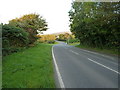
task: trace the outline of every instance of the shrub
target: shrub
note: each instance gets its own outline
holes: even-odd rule
[[[28,33],[23,30],[23,29],[13,26],[9,25],[10,24],[5,24],[4,26],[3,24],[2,31],[2,46],[3,44],[2,52],[3,50],[3,55],[5,55],[15,52],[19,51],[18,47],[19,48],[20,47],[24,47],[28,46],[29,41],[28,38]]]
[[[79,42],[79,39],[69,39],[69,43],[74,43]],[[68,41],[67,40],[67,42],[68,42]]]

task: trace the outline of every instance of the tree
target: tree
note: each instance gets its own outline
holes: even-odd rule
[[[59,34],[59,36],[58,40],[65,41],[69,39],[72,39],[73,37],[73,35],[68,33],[63,33],[65,34]]]
[[[54,43],[56,38],[55,35],[40,35],[36,36],[39,37],[39,42],[45,42],[50,43]]]
[[[57,40],[63,40],[64,42],[65,39],[64,34],[59,34],[59,39]]]
[[[9,21],[10,26],[11,25],[15,25],[14,26],[22,28],[27,32],[29,33],[29,40],[30,42],[29,41],[30,44],[34,43],[37,39],[36,35],[39,33],[36,31],[46,31],[47,29],[47,24],[45,20],[46,19],[44,19],[40,16],[37,14],[27,14],[29,15],[25,15],[19,18],[14,19]]]
[[[80,40],[81,44],[86,45],[88,45],[92,47],[97,47],[101,48],[105,47],[114,48],[118,48],[120,47],[119,44],[120,32],[118,31],[119,29],[119,23],[120,25],[119,19],[119,15],[120,11],[119,10],[120,2],[73,2],[72,5],[72,9],[69,11],[70,23],[71,21],[70,25],[71,33],[72,31],[79,40]]]

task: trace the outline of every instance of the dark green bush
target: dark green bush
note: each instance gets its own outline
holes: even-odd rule
[[[74,43],[79,42],[79,39],[69,39],[69,43]],[[67,41],[68,43],[68,40]]]
[[[4,26],[3,24],[2,31],[2,49],[3,55],[5,55],[15,52],[19,51],[18,47],[19,48],[20,47],[24,47],[28,46],[29,41],[28,38],[28,33],[23,30],[23,29],[13,26],[9,25],[10,24],[5,24]]]

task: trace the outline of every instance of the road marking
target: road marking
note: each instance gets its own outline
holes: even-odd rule
[[[71,50],[69,50],[75,54],[79,55],[79,53],[75,52]]]
[[[95,54],[100,55],[104,57],[109,58],[113,60],[116,59],[110,56],[104,55],[99,53],[93,52],[86,50],[80,49],[86,52],[87,52]],[[116,65],[117,65],[119,64],[112,61],[108,61]],[[97,58],[99,58],[98,56]]]
[[[86,50],[81,49],[81,50],[91,53],[103,56],[104,57],[106,57],[114,60],[114,58],[109,56],[98,53]]]
[[[108,67],[104,65],[93,60],[89,58],[87,59],[101,66],[114,72],[118,74],[120,74],[119,72]]]
[[[93,60],[89,58],[88,57],[89,60],[97,64],[102,66],[103,67],[108,69],[118,74],[120,74],[119,72],[108,67],[104,65]],[[70,51],[78,55],[80,54],[71,50],[68,51]],[[117,64],[112,62],[112,63],[117,65]],[[88,52],[90,52],[89,50]],[[86,51],[87,51],[87,50],[86,49]],[[93,51],[93,53],[94,53],[94,52]],[[96,52],[96,54],[97,54],[97,53]]]
[[[52,48],[52,53],[53,59],[55,66],[56,71],[58,76],[58,80],[60,84],[61,89],[62,88],[65,88],[61,75],[59,71],[59,69],[56,61],[55,58],[53,50],[54,45]]]

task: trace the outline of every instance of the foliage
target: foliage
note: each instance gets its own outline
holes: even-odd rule
[[[19,51],[20,47],[24,47],[28,45],[29,42],[28,37],[28,33],[23,30],[23,29],[13,26],[9,25],[10,24],[5,24],[4,26],[3,24],[2,31],[2,44],[3,50],[2,48],[3,54],[4,55],[5,55],[15,52]]]
[[[22,48],[21,47],[35,46],[33,44],[37,41],[37,37],[35,36],[39,33],[37,32],[46,31],[47,29],[47,24],[45,20],[46,19],[44,19],[37,14],[27,14],[29,15],[25,15],[19,18],[13,19],[9,21],[9,24],[7,24],[3,25],[2,31],[3,33],[2,38],[3,50],[2,48],[3,54],[4,55],[5,55],[15,52],[20,51]]]
[[[74,37],[74,35],[67,33],[63,34],[59,34],[58,36],[59,36],[58,40],[61,41],[65,41],[69,39],[73,39]]]
[[[85,49],[90,51],[97,52],[104,54],[106,54],[116,56],[120,55],[120,52],[119,54],[118,50],[114,49],[110,49],[104,48],[103,49],[95,47],[89,47],[88,45],[84,46],[86,45],[76,44],[76,45],[73,43],[76,47]]]
[[[73,2],[72,4],[72,8],[69,12],[70,20],[71,24],[70,25],[71,30],[80,41],[81,44],[83,45],[87,45],[91,47],[97,47],[102,48],[106,47],[109,48],[113,48],[117,49],[120,48],[119,44],[120,34],[119,30],[120,26],[119,16],[120,10],[119,11],[120,3],[120,2],[82,2]]]
[[[52,45],[44,44],[39,44],[35,46],[17,53],[14,53],[10,55],[3,57],[3,63],[2,70],[3,68],[2,76],[3,74],[2,81],[2,86],[3,90],[5,88],[55,88],[54,75],[53,69],[52,58],[51,51]]]
[[[58,40],[61,41],[66,41],[65,36],[64,38],[64,34],[60,34]]]
[[[69,39],[69,43],[77,43],[78,42],[79,44],[79,39],[73,38],[75,39]]]
[[[27,14],[29,15],[25,15],[19,18],[14,19],[9,21],[10,26],[11,25],[15,25],[14,26],[22,28],[27,32],[29,33],[29,40],[30,42],[29,41],[30,44],[34,43],[37,39],[36,35],[37,35],[39,31],[46,31],[47,29],[47,24],[45,20],[46,19],[44,19],[40,16],[37,14]]]
[[[40,42],[44,42],[51,43],[49,44],[55,43],[55,39],[56,39],[55,35],[38,35],[39,39],[38,41]]]

